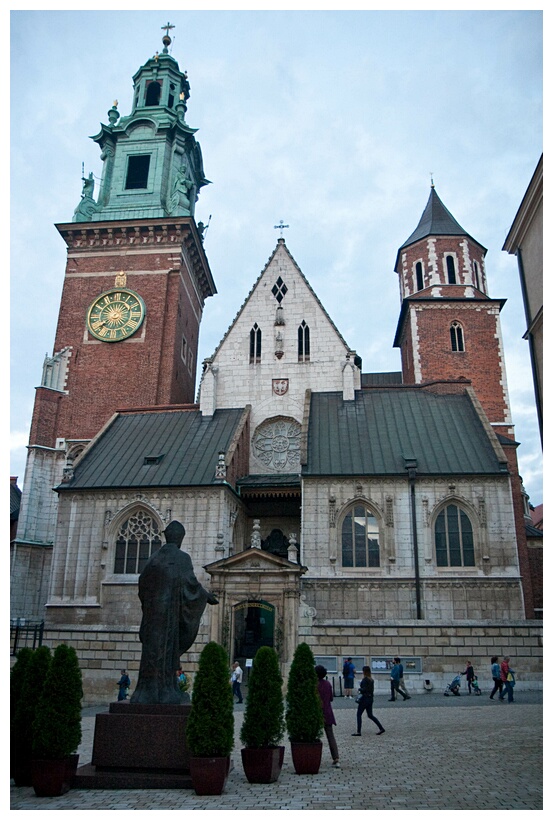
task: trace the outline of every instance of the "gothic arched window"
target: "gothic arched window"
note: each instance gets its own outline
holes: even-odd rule
[[[298,361],[309,361],[310,357],[310,329],[304,320],[298,328]]]
[[[262,332],[256,322],[250,332],[250,363],[259,363],[261,360],[261,352]]]
[[[463,329],[460,323],[456,321],[453,321],[450,327],[450,331],[451,349],[454,352],[464,352],[465,348],[464,341]]]
[[[363,504],[356,504],[346,515],[342,523],[341,542],[343,567],[380,567],[379,529],[378,522],[371,510]]]
[[[447,255],[446,258],[447,276],[448,280],[448,284],[455,284],[456,280],[455,261],[453,255]]]
[[[473,530],[469,517],[457,504],[449,504],[437,515],[434,531],[437,567],[450,567],[475,566]]]
[[[114,574],[139,574],[154,551],[161,547],[160,530],[158,524],[147,511],[139,509],[132,513],[123,523],[119,529],[116,539],[114,570]]]
[[[424,288],[423,271],[423,267],[420,261],[416,263],[416,280],[417,290],[421,290]]]

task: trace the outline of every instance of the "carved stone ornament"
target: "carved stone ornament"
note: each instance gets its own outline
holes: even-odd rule
[[[272,384],[273,394],[280,396],[284,395],[288,392],[289,384],[289,379],[273,379]]]
[[[255,455],[263,464],[277,471],[293,471],[299,469],[300,457],[301,425],[293,419],[281,419],[270,420],[261,424],[257,429],[253,437],[253,447]]]

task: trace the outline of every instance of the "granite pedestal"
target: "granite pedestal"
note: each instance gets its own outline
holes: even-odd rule
[[[124,701],[111,703],[107,712],[96,714],[92,759],[91,763],[78,768],[73,785],[79,788],[119,789],[132,788],[193,788],[190,776],[189,754],[186,742],[186,725],[191,706],[187,704],[133,704]]]

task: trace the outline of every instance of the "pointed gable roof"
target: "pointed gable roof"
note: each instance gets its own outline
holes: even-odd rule
[[[281,247],[293,264],[301,278],[311,293],[346,349],[351,349],[331,318],[307,279],[299,267],[286,245],[284,238],[279,238],[275,248],[244,301],[226,332],[208,360],[213,361],[241,315],[267,270],[270,266]]]
[[[399,248],[395,268],[397,270],[401,250],[429,236],[467,236],[482,247],[477,241],[464,230],[445,206],[439,197],[433,184],[432,185],[429,198],[423,213],[415,230]]]

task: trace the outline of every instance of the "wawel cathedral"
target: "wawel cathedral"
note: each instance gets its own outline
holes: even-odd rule
[[[122,116],[114,103],[95,138],[104,165],[99,191],[88,177],[71,221],[55,225],[67,247],[67,262],[55,342],[36,392],[18,531],[12,546],[12,617],[44,619],[44,643],[74,645],[80,658],[87,704],[111,701],[120,669],[126,667],[135,684],[140,657],[138,577],[147,559],[163,542],[162,530],[175,518],[187,528],[182,548],[189,552],[198,578],[221,602],[206,609],[195,646],[182,659],[183,668],[193,675],[204,642],[215,639],[246,667],[260,645],[276,647],[286,677],[296,644],[305,640],[332,676],[340,675],[343,658],[351,655],[357,668],[370,663],[380,690],[388,687],[387,661],[399,654],[414,692],[447,683],[469,657],[484,674],[492,654],[510,654],[528,686],[541,686],[541,585],[527,537],[527,500],[519,476],[500,325],[503,300],[490,294],[484,247],[458,224],[433,187],[405,242],[400,235],[395,264],[401,301],[394,344],[401,352],[402,372],[363,372],[361,360],[341,334],[283,239],[279,239],[233,322],[202,367],[196,394],[198,341],[204,303],[217,292],[203,245],[203,225],[195,221],[195,204],[206,181],[196,130],[186,123],[189,81],[168,49],[168,35],[162,52],[147,60],[135,73],[132,112]]]

